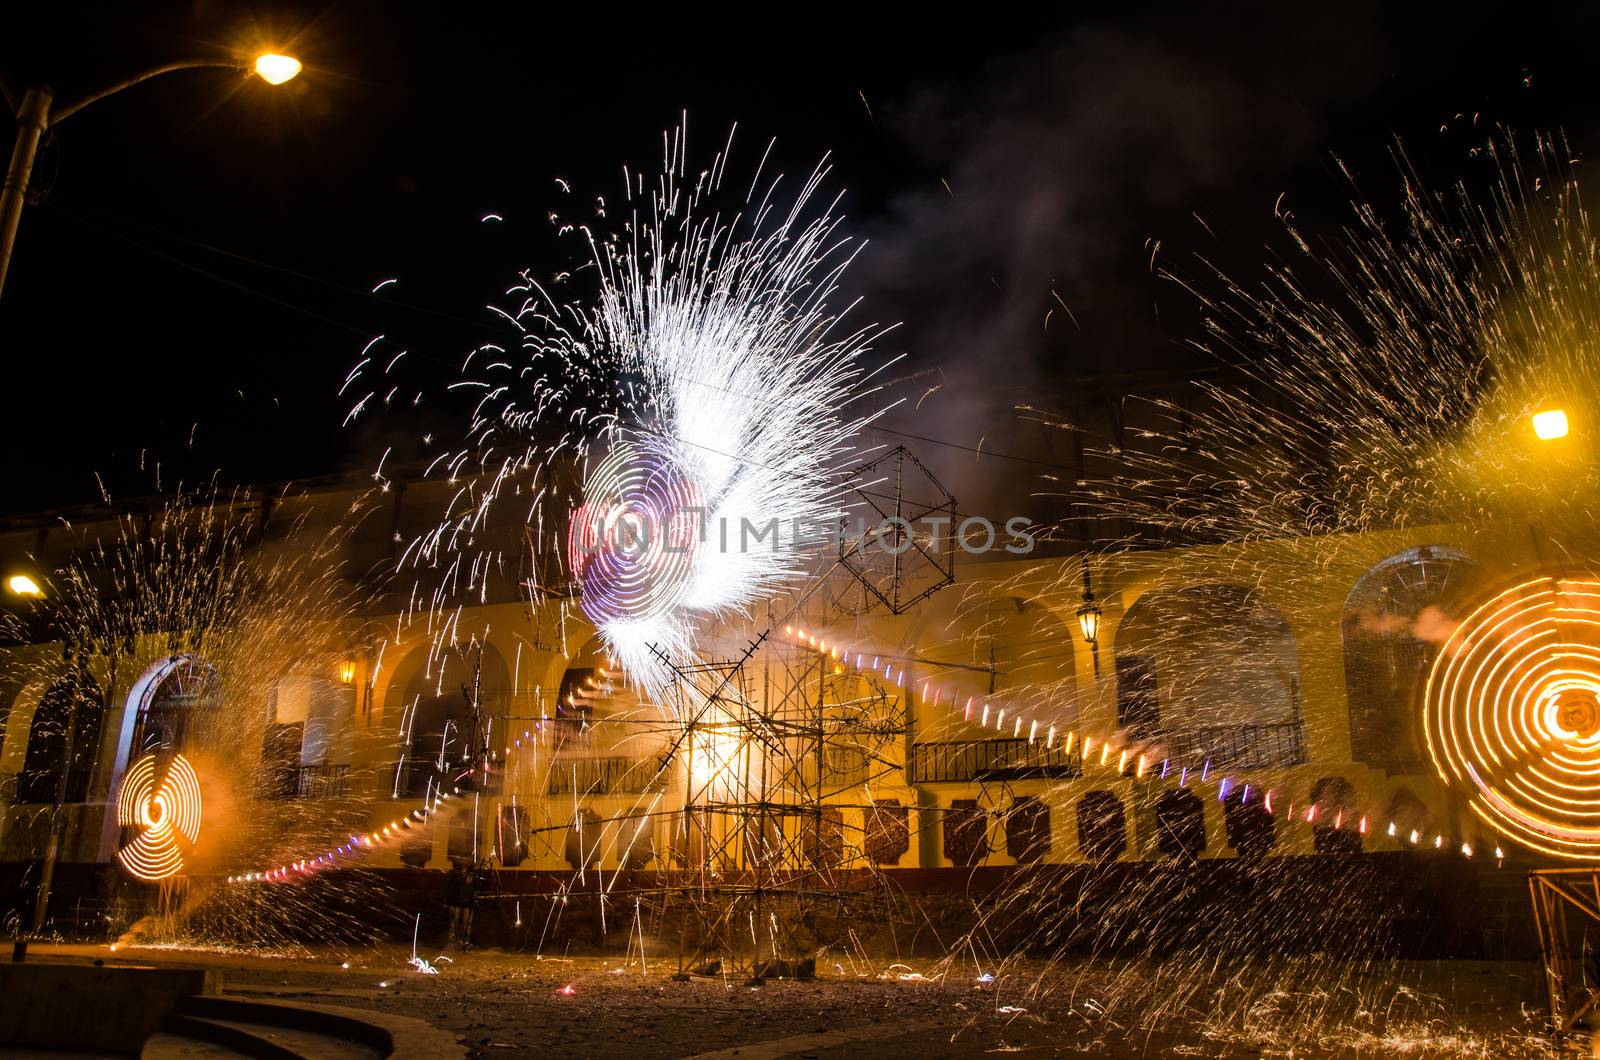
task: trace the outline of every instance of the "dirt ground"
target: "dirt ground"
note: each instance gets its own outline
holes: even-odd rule
[[[1046,1056],[1346,1057],[1549,1056],[1552,1046],[1538,1032],[1543,1019],[1535,967],[1516,963],[1438,962],[1324,969],[1335,989],[1292,992],[1232,980],[1161,1012],[1164,970],[1158,966],[1015,962],[993,971],[957,962],[819,963],[816,980],[749,983],[741,976],[696,976],[675,982],[676,961],[527,955],[490,951],[422,955],[434,975],[411,964],[409,948],[381,946],[346,954],[328,951],[278,957],[180,949],[37,946],[29,959],[202,964],[223,967],[226,991],[369,1008],[421,1019],[454,1032],[475,1056],[496,1058],[625,1057],[634,1060],[687,1057],[751,1060],[796,1057],[908,1060],[1006,1053]],[[1570,1043],[1568,1054],[1591,1055],[1588,1043]],[[1130,986],[1151,984],[1155,992],[1129,994]]]

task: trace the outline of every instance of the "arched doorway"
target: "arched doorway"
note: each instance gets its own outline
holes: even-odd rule
[[[130,749],[133,757],[156,751],[183,751],[189,749],[198,736],[212,728],[222,701],[221,680],[213,667],[198,656],[186,654],[170,658],[138,699],[138,707]]]
[[[1084,859],[1096,863],[1120,858],[1126,851],[1127,841],[1126,812],[1121,799],[1110,791],[1097,790],[1086,793],[1080,801],[1076,810],[1079,852]]]
[[[67,784],[63,801],[73,803],[86,801],[97,746],[100,739],[105,707],[98,686],[88,674],[75,671],[49,684],[39,699],[30,720],[23,764],[17,776],[16,801],[20,803],[54,803],[58,795],[63,767],[67,768]]]
[[[216,670],[203,658],[186,652],[162,658],[150,666],[131,687],[116,744],[116,754],[109,780],[111,792],[117,791],[131,761],[149,753],[181,753],[200,743],[221,738],[223,684]],[[100,857],[108,861],[120,847],[116,813],[107,813],[102,827]]]
[[[1204,808],[1198,796],[1186,789],[1175,789],[1164,794],[1157,800],[1155,811],[1159,851],[1163,856],[1197,859],[1205,852],[1207,842]]]
[[[508,689],[507,668],[499,652],[491,646],[482,645],[463,650],[451,649],[415,669],[399,688],[391,687],[391,696],[401,700],[397,739],[399,747],[392,790],[396,797],[422,797],[449,781],[452,786],[471,766],[474,753],[482,748],[483,731],[491,715],[491,705],[502,701]]]
[[[1420,771],[1423,757],[1418,720],[1424,683],[1437,653],[1482,584],[1482,572],[1464,553],[1451,547],[1435,545],[1413,548],[1388,558],[1366,571],[1347,596],[1342,621],[1345,681],[1353,760],[1394,773]]]

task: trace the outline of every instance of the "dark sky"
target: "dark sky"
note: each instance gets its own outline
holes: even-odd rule
[[[1329,159],[1347,158],[1376,202],[1394,200],[1389,150],[1398,135],[1431,180],[1471,177],[1468,150],[1497,122],[1525,131],[1564,127],[1580,155],[1593,148],[1600,108],[1592,73],[1600,20],[1594,5],[1479,8],[1454,4],[1220,6],[1160,15],[1146,5],[970,8],[946,15],[927,5],[886,16],[782,6],[705,16],[687,8],[637,17],[613,5],[411,5],[351,0],[319,9],[281,5],[56,5],[35,24],[8,24],[0,59],[13,85],[48,81],[66,98],[154,62],[280,39],[308,62],[304,76],[278,91],[218,70],[173,74],[94,105],[56,129],[34,169],[43,202],[27,210],[0,308],[0,350],[6,370],[4,514],[92,500],[97,472],[119,496],[151,492],[157,460],[166,486],[220,469],[228,481],[274,480],[370,467],[396,421],[375,417],[346,430],[338,387],[369,336],[383,332],[446,382],[462,353],[504,331],[484,309],[526,267],[543,276],[573,265],[574,244],[554,239],[545,214],[618,191],[622,163],[655,167],[663,132],[688,112],[692,143],[707,159],[737,120],[736,172],[776,136],[779,166],[798,173],[830,150],[852,234],[869,239],[850,281],[861,321],[904,322],[879,348],[907,355],[910,395],[945,384],[902,428],[967,445],[992,436],[1026,450],[1027,436],[1004,428],[1015,402],[1063,399],[1087,376],[1189,369],[1194,312],[1186,296],[1150,275],[1151,239],[1168,265],[1186,270],[1201,253],[1248,277],[1263,261],[1280,195],[1305,226],[1332,230],[1346,197]],[[1050,312],[1053,290],[1077,321]]]

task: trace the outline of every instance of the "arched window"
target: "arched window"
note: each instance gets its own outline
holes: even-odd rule
[[[1204,853],[1207,844],[1204,808],[1198,796],[1184,788],[1165,793],[1156,803],[1155,814],[1159,849],[1162,856],[1196,858]]]
[[[864,853],[868,861],[877,865],[896,865],[910,848],[909,810],[896,799],[875,799],[866,811]]]
[[[1323,777],[1312,786],[1310,797],[1315,810],[1316,822],[1313,827],[1314,850],[1320,854],[1359,853],[1362,849],[1362,839],[1355,816],[1356,794],[1354,787],[1345,779],[1338,777]]]
[[[477,863],[479,853],[478,816],[469,805],[455,811],[449,819],[446,836],[447,856],[452,862]],[[486,836],[483,843],[487,846],[488,840]]]
[[[1121,800],[1110,791],[1090,791],[1082,797],[1076,810],[1079,848],[1080,853],[1086,860],[1097,862],[1116,859],[1122,856],[1127,847],[1126,814]]]
[[[1421,546],[1390,557],[1367,571],[1352,589],[1346,601],[1342,623],[1345,681],[1353,760],[1394,773],[1418,771],[1424,754],[1417,721],[1426,676],[1440,647],[1474,599],[1483,579],[1480,571],[1463,552],[1444,546]]]
[[[1300,722],[1298,661],[1295,644],[1286,618],[1259,591],[1233,584],[1215,583],[1175,589],[1154,589],[1135,600],[1117,628],[1115,643],[1119,722],[1135,739],[1161,737],[1171,758],[1194,765],[1210,759],[1213,768],[1282,768],[1305,761]]]
[[[625,814],[617,819],[617,844],[619,848],[619,864],[622,869],[637,871],[648,868],[655,858],[653,819],[648,813],[639,812],[631,814]]]
[[[596,812],[588,808],[583,808],[573,818],[565,834],[564,857],[572,869],[579,870],[593,868],[598,865],[604,823]]]
[[[1042,861],[1051,848],[1050,811],[1048,805],[1036,796],[1019,796],[1014,798],[1004,820],[1007,853],[1020,864],[1032,864]]]
[[[188,654],[175,656],[160,670],[154,683],[146,689],[140,700],[131,748],[131,759],[155,751],[187,751],[200,738],[222,736],[213,731],[218,724],[222,702],[222,685],[216,670],[202,658]]]
[[[956,866],[968,867],[980,864],[987,857],[989,850],[987,814],[979,807],[977,799],[955,799],[943,815],[943,837],[946,857]]]
[[[825,806],[815,813],[803,813],[801,831],[804,854],[807,860],[812,866],[823,869],[837,868],[844,860],[844,832],[842,811],[837,807]]]
[[[616,743],[619,727],[596,725],[610,719],[656,716],[660,708],[647,705],[640,698],[636,687],[608,655],[604,641],[597,636],[591,638],[569,658],[550,712],[553,719],[545,724],[551,750],[566,756],[582,756],[600,753],[624,753],[638,760],[666,749],[662,743],[644,738],[635,730],[621,746]],[[620,728],[637,730],[637,726],[624,725]]]
[[[527,857],[530,830],[527,811],[523,805],[503,805],[499,807],[496,817],[495,851],[502,865],[509,867],[519,866]]]
[[[505,664],[496,649],[485,646],[468,650],[449,650],[428,665],[419,665],[398,692],[402,704],[398,737],[400,752],[394,780],[394,794],[403,797],[417,797],[450,783],[467,770],[479,734],[474,730],[489,718],[489,693],[508,687]]]
[[[1242,786],[1229,792],[1224,801],[1224,820],[1228,844],[1242,860],[1255,860],[1265,857],[1276,842],[1274,818],[1265,809],[1261,795],[1252,791],[1247,797],[1246,788]]]
[[[86,674],[75,674],[51,684],[41,697],[32,715],[23,767],[17,778],[17,801],[23,803],[55,803],[63,767],[67,763],[68,729],[73,729],[65,801],[71,803],[83,802],[86,798],[104,713],[104,707],[97,684]]]

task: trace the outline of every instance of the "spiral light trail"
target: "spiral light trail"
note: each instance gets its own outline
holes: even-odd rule
[[[117,858],[129,873],[143,880],[156,881],[174,876],[183,869],[184,861],[180,838],[190,845],[197,841],[201,822],[201,796],[197,775],[183,755],[175,755],[162,770],[159,755],[149,754],[140,758],[127,770],[117,800],[118,823],[124,827],[138,829],[138,835],[117,853]]]
[[[1569,859],[1600,861],[1600,582],[1546,577],[1526,581],[1489,600],[1466,618],[1447,641],[1430,674],[1425,707],[1428,748],[1439,773],[1456,790],[1466,792],[1472,812],[1502,834],[1529,848]]]
[[[703,508],[696,484],[662,447],[621,444],[590,472],[584,487],[585,502],[573,514],[569,536],[570,566],[583,590],[579,601],[585,614],[596,626],[663,618],[681,603],[691,581],[701,536],[700,518]]]

